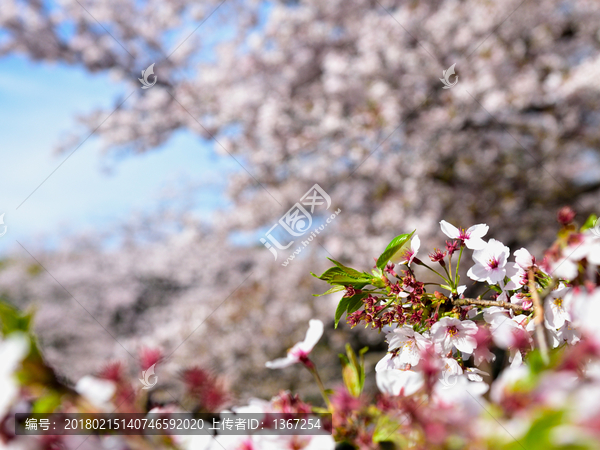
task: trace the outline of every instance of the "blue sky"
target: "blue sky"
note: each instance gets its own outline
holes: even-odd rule
[[[161,148],[143,155],[133,156],[109,165],[109,174],[105,169],[109,160],[101,155],[99,139],[91,137],[17,210],[22,201],[69,155],[54,153],[57,143],[76,127],[75,117],[101,107],[110,109],[120,93],[129,94],[128,87],[111,81],[107,74],[92,75],[78,67],[35,63],[22,57],[0,58],[0,214],[5,213],[4,221],[9,230],[0,240],[0,257],[18,248],[16,242],[52,245],[59,237],[86,230],[103,230],[127,219],[134,213],[154,210],[167,191],[173,193],[201,180],[216,183],[199,192],[196,213],[204,214],[223,204],[222,190],[224,174],[237,168],[235,162],[214,155],[212,142],[207,142],[185,132],[177,134]]]

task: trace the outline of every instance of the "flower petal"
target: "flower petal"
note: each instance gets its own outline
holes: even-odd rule
[[[441,229],[444,234],[453,239],[457,239],[460,235],[460,231],[453,225],[449,223],[444,220],[443,219],[440,223]]]
[[[420,248],[421,243],[419,238],[418,235],[416,235],[412,238],[411,243],[411,249],[413,253],[414,256],[416,256]]]
[[[476,281],[486,281],[488,277],[488,272],[483,266],[479,264],[476,264],[468,270],[467,275],[472,279]]]
[[[474,250],[479,250],[483,249],[486,245],[485,241],[478,237],[471,237],[465,240],[465,244],[469,249]]]
[[[296,359],[289,356],[285,358],[281,358],[271,361],[268,362],[264,365],[268,368],[273,369],[279,369],[287,367],[292,365],[298,362],[297,359]]]
[[[470,227],[467,231],[467,235],[471,238],[481,238],[486,235],[490,227],[486,224],[478,224]]]
[[[477,346],[477,342],[475,338],[471,336],[460,336],[454,340],[454,346],[460,351],[466,353],[472,353]]]
[[[393,396],[403,395],[406,396],[411,395],[418,391],[424,384],[424,381],[422,373],[408,370],[404,371],[400,370],[384,370],[386,371],[377,372],[376,377],[377,385],[380,391],[388,395]]]
[[[303,351],[307,353],[311,351],[322,336],[323,334],[323,322],[317,319],[311,319],[309,322],[309,328],[307,331],[305,339],[301,342],[299,346]]]

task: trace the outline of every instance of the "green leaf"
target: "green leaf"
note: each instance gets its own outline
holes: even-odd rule
[[[585,440],[585,436],[579,436],[581,437],[573,442],[563,443],[557,442],[556,437],[557,433],[560,433],[560,427],[565,424],[565,414],[563,411],[547,410],[541,413],[532,423],[526,434],[515,439],[503,448],[510,450],[521,450],[525,448],[528,450],[570,450],[590,448]]]
[[[2,333],[5,336],[13,332],[18,331],[28,333],[29,331],[32,318],[32,314],[22,313],[12,306],[0,300],[0,321]]]
[[[409,241],[415,232],[416,230],[409,234],[403,234],[396,237],[390,242],[384,251],[377,260],[376,267],[383,270],[392,257]]]
[[[56,392],[51,392],[37,399],[33,405],[32,413],[49,413],[54,412],[55,409],[61,405],[62,401],[62,395]]]
[[[373,442],[377,443],[390,442],[394,443],[400,448],[407,448],[407,439],[398,431],[401,425],[396,421],[385,415],[383,415],[378,418],[373,435]]]
[[[369,349],[365,347],[359,351],[360,357],[358,359],[350,344],[346,344],[346,355],[341,354],[339,355],[342,366],[342,373],[345,386],[350,394],[355,397],[359,397],[363,390],[365,377],[364,362],[364,353]]]
[[[349,300],[347,311],[350,314],[358,310],[363,304],[363,298],[364,298],[369,294],[367,293],[362,292],[354,295],[355,296],[349,297],[350,302]]]
[[[360,278],[347,274],[342,268],[338,267],[333,267],[326,270],[322,275],[318,276],[313,273],[310,274],[314,276],[319,279],[327,282],[332,285],[341,285],[346,286],[350,285],[358,289],[360,289],[369,283],[370,279],[370,276],[366,274],[361,274]]]
[[[588,229],[590,229],[594,227],[598,218],[595,214],[591,214],[581,228],[581,230],[582,232]]]
[[[359,352],[360,377],[361,387],[361,391],[364,387],[365,377],[365,373],[364,354],[368,351],[369,347],[363,347]]]
[[[371,277],[369,275],[364,273],[365,272],[360,272],[352,268],[346,266],[331,258],[326,258],[328,259],[332,262],[339,268],[347,275],[355,278],[360,279],[367,277],[367,278]]]
[[[337,292],[346,290],[345,289],[345,286],[340,285],[336,285],[334,286],[325,292],[321,294],[313,294],[313,296],[323,296]]]
[[[495,285],[490,285],[487,287],[492,290],[499,294],[502,294],[502,290],[499,286]]]
[[[347,310],[348,306],[349,297],[344,297],[339,303],[336,309],[335,316],[335,328],[339,327],[338,326],[339,321],[343,315]]]
[[[332,267],[328,269],[325,272],[319,276],[311,272],[311,275],[321,280],[329,282],[333,277],[333,276],[343,274],[345,273],[339,268],[337,267]]]
[[[319,414],[326,414],[330,413],[329,409],[326,408],[313,406],[312,409],[313,412]]]
[[[357,311],[361,307],[363,298],[369,294],[365,293],[359,293],[349,297],[344,297],[340,302],[336,310],[335,317],[335,328],[337,328],[340,319],[345,312],[351,313]]]

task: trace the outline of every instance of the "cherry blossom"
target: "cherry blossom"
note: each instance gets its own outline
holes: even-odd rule
[[[352,199],[353,214],[340,215],[338,230],[320,235],[323,247],[342,260],[358,262],[393,228],[419,223],[423,243],[432,239],[434,226],[443,218],[455,223],[488,223],[504,243],[530,236],[533,250],[552,239],[555,211],[547,207],[568,198],[592,212],[598,197],[598,150],[589,144],[600,139],[595,100],[598,60],[596,53],[598,12],[594,2],[549,0],[545,2],[443,2],[433,10],[429,4],[393,1],[383,4],[407,29],[408,33],[375,2],[358,2],[349,7],[343,2],[278,2],[266,9],[261,2],[225,2],[213,16],[208,16],[221,2],[165,1],[84,1],[64,0],[44,9],[34,0],[6,0],[0,13],[0,23],[4,32],[1,54],[30,58],[40,65],[56,63],[116,79],[124,89],[139,88],[139,70],[171,51],[189,35],[188,20],[203,24],[164,64],[157,60],[158,84],[132,97],[115,111],[117,103],[84,114],[82,135],[95,130],[107,154],[152,152],[180,131],[204,140],[216,136],[218,158],[238,158],[269,192],[256,188],[256,181],[244,172],[223,176],[233,208],[214,218],[214,227],[195,244],[188,242],[187,248],[166,242],[147,246],[130,245],[150,224],[163,223],[164,214],[113,226],[127,231],[114,237],[129,243],[105,253],[94,232],[93,250],[75,245],[44,252],[42,264],[58,272],[57,278],[77,298],[102,298],[98,306],[102,324],[132,304],[159,279],[182,289],[169,293],[169,307],[154,315],[153,307],[137,320],[155,331],[156,345],[169,343],[179,318],[192,308],[205,317],[213,297],[226,297],[235,287],[236,275],[209,289],[205,281],[243,264],[259,268],[261,289],[271,292],[260,306],[265,316],[247,315],[239,325],[233,301],[222,328],[209,322],[195,333],[191,347],[202,348],[201,352],[186,351],[185,357],[218,362],[238,382],[265,360],[263,352],[279,352],[271,326],[287,311],[290,331],[299,331],[308,319],[296,301],[314,293],[300,278],[309,271],[310,258],[297,259],[285,274],[269,272],[271,254],[226,245],[231,232],[255,230],[280,218],[273,197],[292,205],[312,183],[326,181],[331,199]],[[45,342],[67,342],[68,351],[54,347],[48,356],[73,380],[105,358],[112,351],[100,345],[101,334],[76,329],[81,317],[70,318],[51,278],[29,276],[29,261],[16,251],[0,282],[13,298],[45,298],[38,317]],[[471,53],[468,73],[472,96],[439,89],[440,60]],[[498,126],[505,126],[517,142],[534,142],[543,148],[544,166],[553,176],[538,177],[538,167],[520,164],[524,148],[507,143]],[[232,37],[221,39],[210,61],[202,57],[214,33],[225,25]],[[116,326],[109,331],[134,349],[146,335],[119,331]],[[254,343],[243,357],[232,356],[236,340]],[[218,345],[201,344],[218,331],[224,335]],[[58,329],[49,325],[58,313],[69,324]],[[432,59],[410,36],[436,49]],[[209,241],[218,244],[211,251],[202,249]],[[463,23],[458,34],[448,23]],[[116,38],[103,33],[95,18]],[[499,26],[519,6],[518,13]],[[482,118],[482,105],[490,114]]]
[[[491,387],[490,394],[491,399],[496,403],[501,404],[507,396],[509,396],[511,392],[519,382],[526,379],[529,375],[529,369],[526,365],[522,365],[515,367],[511,367],[503,371],[501,375],[495,380]]]
[[[239,447],[239,450],[321,450],[335,450],[335,442],[331,435],[291,435],[271,436],[266,435],[256,437],[256,447]],[[236,450],[236,447],[225,447],[232,450]]]
[[[514,254],[515,258],[515,262],[521,269],[526,271],[535,266],[536,260],[534,256],[530,254],[528,250],[524,248],[515,251]]]
[[[545,301],[544,311],[546,326],[555,330],[563,327],[566,321],[571,321],[570,309],[571,310],[570,302],[572,298],[572,290],[563,285],[551,292]]]
[[[489,386],[485,382],[470,381],[465,374],[456,376],[450,385],[441,380],[434,385],[433,394],[433,402],[440,407],[448,408],[449,407],[458,415],[466,414],[465,420],[469,417],[477,416],[481,411],[481,406],[486,403],[482,396],[489,390]]]
[[[512,290],[520,286],[526,285],[528,281],[528,272],[531,268],[535,267],[536,261],[534,256],[530,254],[528,250],[524,248],[514,251],[515,261],[513,268],[517,271],[511,277],[507,272],[507,274],[511,279],[506,288]]]
[[[387,353],[382,359],[378,361],[375,367],[375,371],[378,372],[388,370],[403,370],[407,369],[406,363],[401,363],[398,357],[391,353]]]
[[[595,342],[600,347],[600,337],[598,321],[598,317],[600,317],[600,287],[596,287],[592,292],[588,293],[581,290],[572,293],[573,296],[570,300],[573,318],[573,323],[579,331]]]
[[[443,220],[439,223],[444,234],[452,239],[456,239],[462,241],[469,249],[476,250],[484,248],[486,244],[482,237],[486,235],[489,229],[489,226],[485,224],[474,225],[466,230],[462,229],[460,230],[453,225]]]
[[[465,373],[470,381],[475,381],[479,382],[483,381],[483,376],[489,376],[489,374],[488,373],[477,368],[466,368]]]
[[[448,353],[454,348],[458,349],[459,351],[471,354],[477,346],[477,342],[474,336],[477,332],[477,325],[470,320],[466,320],[462,321],[458,319],[449,317],[444,317],[434,324],[431,328],[431,336],[437,352]]]
[[[309,327],[304,340],[294,345],[288,352],[286,357],[267,362],[266,367],[273,369],[278,369],[287,367],[300,362],[304,364],[308,363],[308,356],[323,334],[323,322],[317,319],[311,319],[309,322]]]
[[[27,354],[29,349],[29,342],[27,336],[17,333],[13,333],[5,339],[0,341],[0,419],[4,418],[10,405],[17,397],[18,389],[14,373],[21,363],[21,362]]]
[[[402,325],[404,326],[396,328],[387,334],[386,338],[389,345],[389,351],[397,351],[398,362],[401,364],[417,365],[421,357],[421,353],[429,344],[429,340],[420,333],[414,331],[412,327],[407,325]]]
[[[552,347],[555,348],[565,343],[569,345],[574,345],[581,340],[581,332],[569,321],[565,320],[564,325],[556,330],[551,328],[548,330],[549,332]]]
[[[411,240],[402,247],[392,258],[391,262],[395,264],[405,264],[410,266],[416,257],[419,251],[421,243],[418,235],[414,235]]]
[[[459,363],[455,359],[451,358],[442,358],[443,367],[442,372],[444,376],[449,375],[459,375],[463,374],[463,370]]]
[[[423,373],[410,370],[384,370],[382,371],[376,372],[376,380],[378,388],[383,393],[392,396],[408,396],[413,394],[422,388],[424,384]]]
[[[511,316],[507,317],[501,314],[496,313],[484,320],[490,321],[493,341],[498,347],[510,350],[510,355],[509,360],[518,366],[522,361],[522,350],[529,350],[534,341],[531,335],[534,329],[534,323],[529,316],[523,315]]]
[[[75,386],[75,390],[93,405],[100,408],[105,409],[109,407],[109,403],[116,392],[116,384],[111,381],[94,377],[92,376],[86,375],[79,380]]]
[[[509,248],[499,241],[493,239],[489,239],[491,240],[480,249],[475,251],[472,257],[475,264],[467,273],[470,278],[476,281],[484,281],[492,285],[502,282],[507,275],[507,260],[510,253]]]

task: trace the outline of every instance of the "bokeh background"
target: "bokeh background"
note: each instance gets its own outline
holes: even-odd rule
[[[347,1],[33,0],[3,0],[0,9],[0,212],[8,231],[0,240],[0,292],[12,305],[36,310],[35,327],[48,361],[66,381],[97,372],[109,361],[122,360],[138,378],[136,359],[142,347],[159,348],[169,357],[156,368],[160,383],[152,394],[158,399],[182,366],[203,365],[223,377],[238,397],[270,397],[285,387],[313,395],[309,374],[294,370],[270,371],[263,366],[303,337],[309,318],[324,319],[328,331],[314,354],[327,381],[338,375],[336,361],[324,355],[342,349],[345,341],[382,350],[382,337],[343,326],[333,333],[333,313],[340,295],[313,297],[327,287],[309,275],[326,269],[328,256],[366,271],[393,236],[417,229],[426,252],[445,244],[438,225],[440,218],[464,227],[483,222],[490,224],[489,236],[502,240],[514,250],[524,243],[537,257],[554,238],[556,209],[569,204],[583,217],[598,210],[600,199],[600,3],[592,0],[511,0]],[[315,213],[315,225],[337,208],[342,212],[295,260],[281,266],[292,251],[280,252],[277,261],[258,239],[317,182],[332,198],[331,209]],[[153,63],[157,84],[145,90],[137,78]],[[454,64],[459,83],[445,90],[442,72]]]

